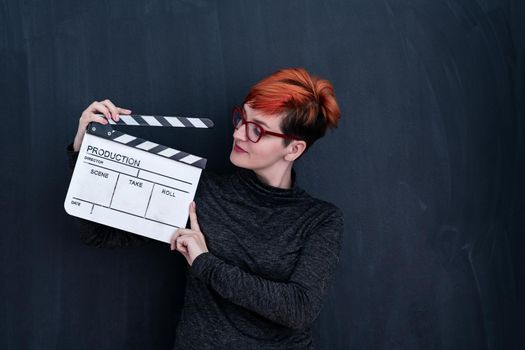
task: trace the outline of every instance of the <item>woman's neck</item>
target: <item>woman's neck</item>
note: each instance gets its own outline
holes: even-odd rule
[[[290,189],[292,186],[292,179],[291,172],[293,163],[289,163],[289,165],[284,167],[275,167],[264,169],[259,169],[253,170],[261,182],[262,182],[270,186],[286,189]]]

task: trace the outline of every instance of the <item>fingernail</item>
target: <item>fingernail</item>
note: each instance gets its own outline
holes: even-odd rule
[[[196,208],[196,205],[194,201],[193,200],[192,204],[191,204],[194,209]]]

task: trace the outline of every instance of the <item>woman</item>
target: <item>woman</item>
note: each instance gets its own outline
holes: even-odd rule
[[[195,198],[190,208],[190,228],[178,229],[171,238],[171,249],[183,254],[189,265],[184,305],[176,333],[175,349],[313,349],[310,326],[318,314],[339,258],[343,229],[342,211],[332,204],[312,197],[296,185],[296,175],[292,165],[328,128],[337,126],[340,114],[332,86],[328,81],[311,76],[303,68],[279,70],[253,86],[242,105],[233,112],[233,146],[229,160],[240,169],[225,177],[203,172]],[[98,246],[122,246],[140,243],[148,239],[136,235],[86,221],[80,219],[83,240],[87,243]],[[88,122],[94,121],[106,124],[106,120],[96,117],[94,113],[102,113],[108,118],[118,119],[118,114],[128,114],[130,110],[117,107],[108,100],[94,103],[83,112],[74,144],[69,146],[72,168]]]

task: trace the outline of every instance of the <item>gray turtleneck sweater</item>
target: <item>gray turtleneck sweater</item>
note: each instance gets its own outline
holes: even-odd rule
[[[184,305],[176,333],[175,349],[313,349],[310,325],[320,311],[323,299],[333,277],[341,249],[343,230],[343,216],[341,210],[331,203],[314,198],[296,185],[296,172],[292,170],[292,188],[284,189],[270,186],[262,182],[253,171],[240,168],[232,175],[219,175],[203,171],[195,198],[198,222],[205,237],[209,252],[199,255],[188,269]],[[140,244],[149,239],[143,237],[84,220],[79,218],[82,240],[88,244],[103,247],[110,247]],[[70,168],[74,167],[78,153],[68,145]]]

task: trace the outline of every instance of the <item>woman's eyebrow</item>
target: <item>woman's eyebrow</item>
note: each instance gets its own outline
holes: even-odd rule
[[[265,126],[268,128],[270,127],[265,123],[265,122],[254,118],[252,121]],[[244,106],[243,105],[243,110],[246,117],[246,110]]]
[[[269,127],[265,122],[255,119],[253,119],[253,121],[263,125],[267,127],[268,129]]]

